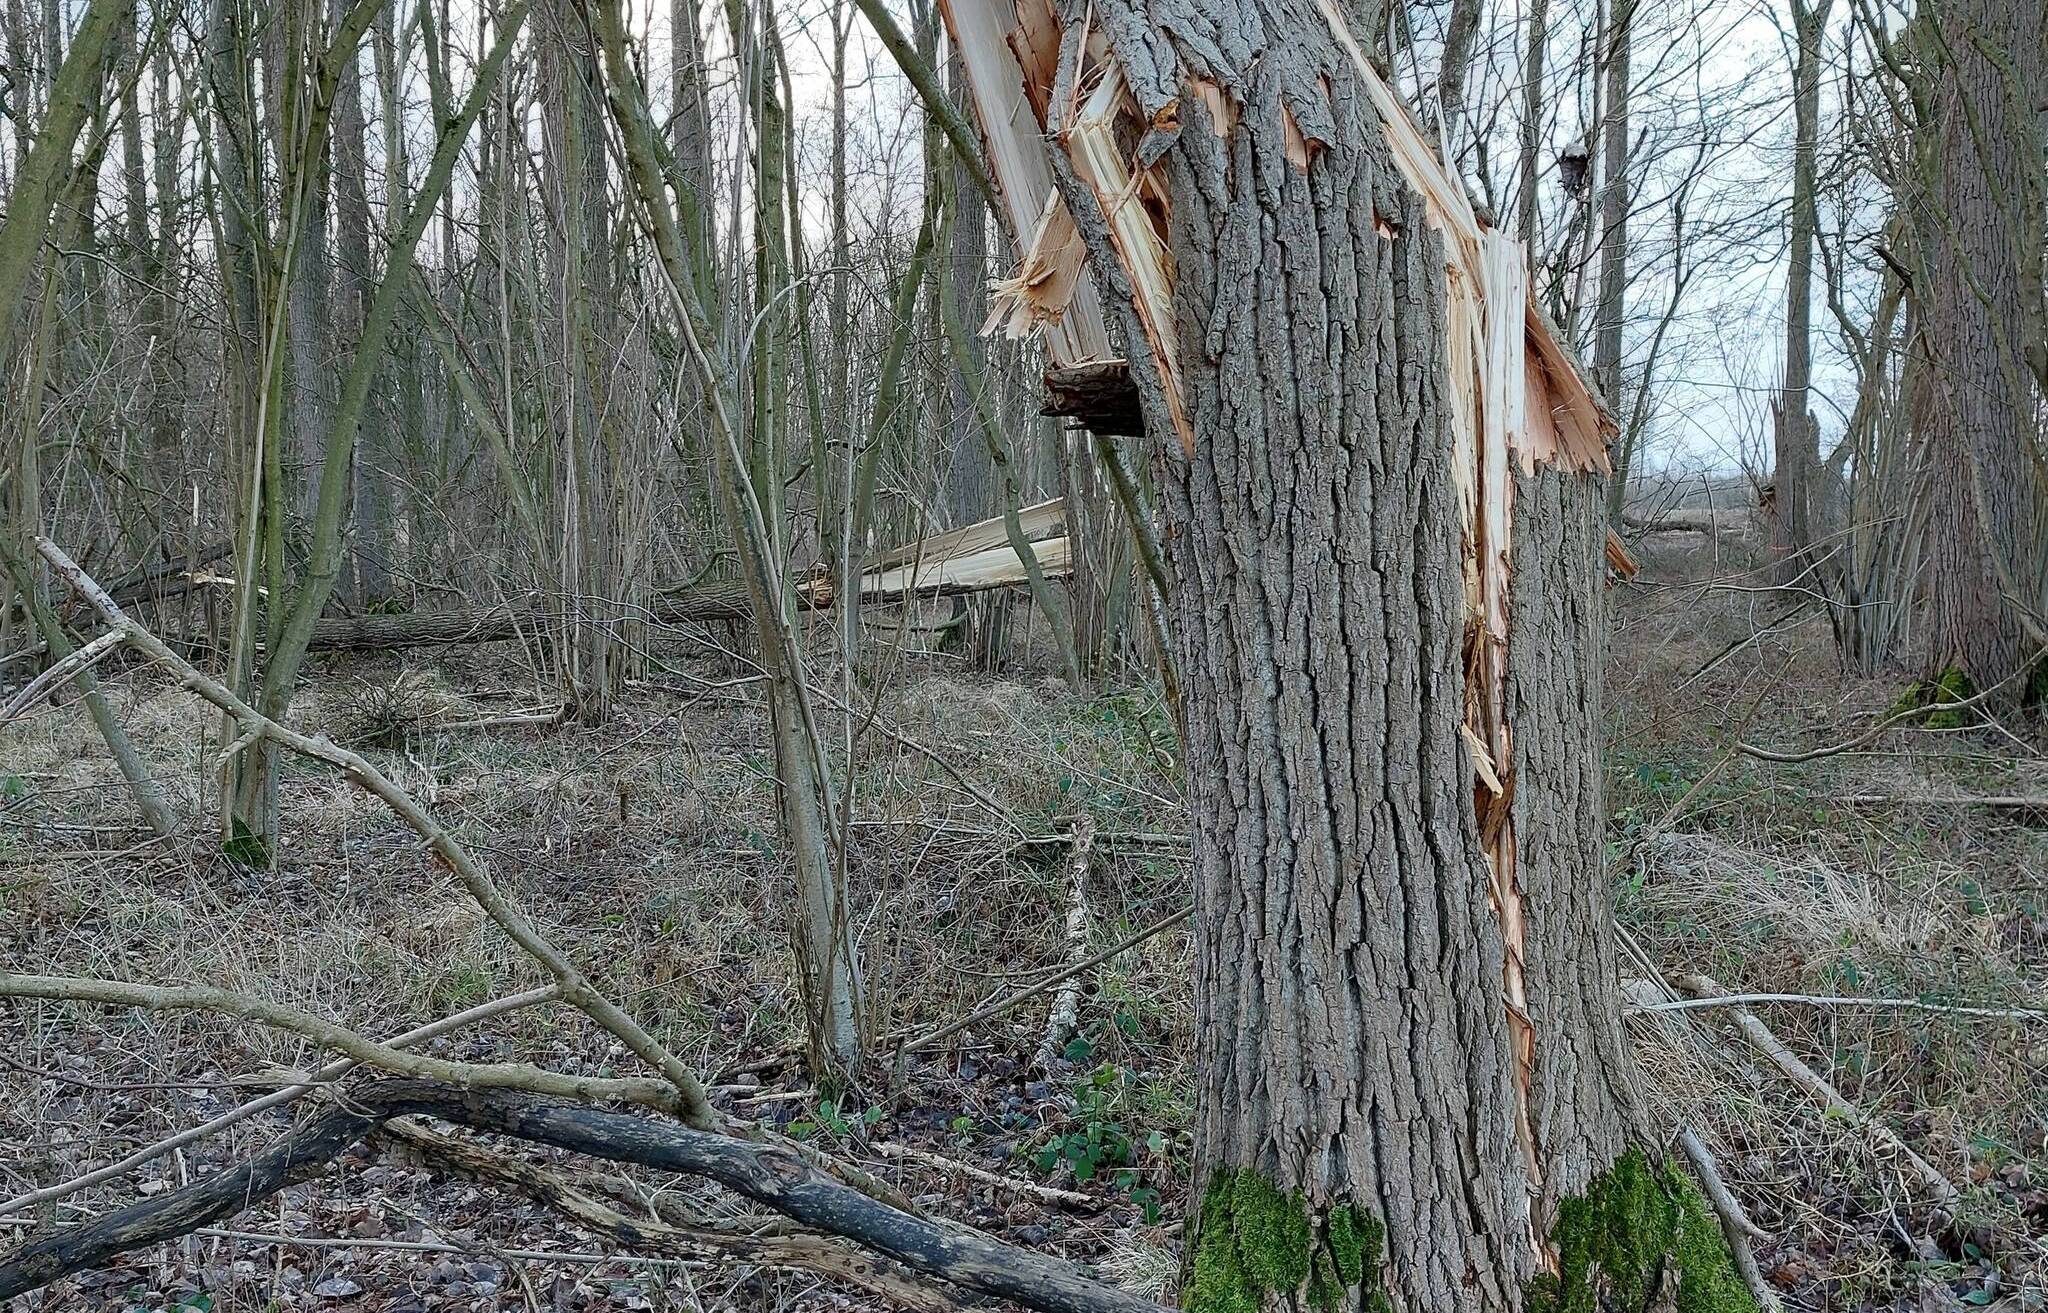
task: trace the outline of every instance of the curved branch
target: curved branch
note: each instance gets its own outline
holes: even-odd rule
[[[580,1009],[674,1087],[676,1114],[691,1125],[708,1128],[718,1119],[697,1076],[618,1005],[598,992],[572,961],[535,928],[456,841],[401,788],[357,754],[325,740],[298,733],[267,716],[172,651],[147,629],[130,619],[96,582],[50,539],[38,535],[34,546],[62,579],[90,603],[130,646],[177,673],[186,688],[231,716],[246,731],[270,737],[300,755],[333,765],[377,798],[411,828],[512,942],[555,978],[563,1000]]]
[[[260,1113],[295,1100],[329,1082],[336,1081],[359,1065],[354,1058],[343,1058],[315,1070],[303,1080],[266,1093],[202,1123],[184,1129],[144,1147],[115,1162],[47,1187],[29,1191],[0,1202],[0,1217],[5,1217],[124,1175],[145,1164],[186,1145],[221,1132]],[[384,1042],[391,1048],[402,1049],[478,1021],[559,998],[558,988],[549,986],[485,1003],[416,1027]]]
[[[705,1178],[817,1230],[850,1239],[903,1265],[977,1293],[1007,1299],[1044,1313],[1162,1313],[1160,1307],[1059,1260],[900,1212],[816,1170],[788,1148],[761,1145],[660,1120],[575,1107],[508,1089],[458,1089],[430,1081],[385,1080],[351,1091],[348,1104],[337,1106],[244,1166],[99,1219],[37,1238],[0,1260],[0,1300],[134,1248],[176,1237],[276,1193],[393,1116],[424,1115],[582,1154]]]
[[[649,1078],[620,1079],[572,1076],[520,1063],[465,1063],[406,1052],[290,1006],[211,986],[156,986],[87,978],[0,973],[0,997],[95,1003],[154,1011],[205,1011],[234,1017],[297,1034],[367,1065],[395,1073],[473,1088],[508,1089],[589,1101],[629,1103],[671,1112],[676,1108],[676,1093],[666,1081]]]

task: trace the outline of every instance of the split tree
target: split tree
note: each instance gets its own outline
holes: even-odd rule
[[[1045,332],[1058,405],[1103,426],[1137,406],[1162,494],[1172,637],[1184,713],[1197,884],[1198,1178],[1186,1299],[1193,1309],[1577,1307],[1599,1281],[1605,1302],[1634,1308],[1673,1294],[1684,1309],[1748,1303],[1696,1198],[1655,1165],[1618,1020],[1614,943],[1602,878],[1599,734],[1605,413],[1529,298],[1522,245],[1482,221],[1370,62],[1337,3],[1230,4],[944,0],[1021,262],[996,315]]]

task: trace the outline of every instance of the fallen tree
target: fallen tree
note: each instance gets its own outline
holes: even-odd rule
[[[903,1266],[972,1292],[1011,1300],[1046,1313],[1156,1313],[1157,1306],[1062,1262],[923,1217],[865,1172],[749,1128],[735,1128],[710,1103],[702,1080],[597,986],[520,911],[453,835],[369,761],[322,738],[304,735],[265,715],[186,661],[134,620],[54,543],[38,537],[35,546],[60,579],[87,602],[108,628],[81,650],[97,655],[125,646],[176,674],[184,686],[231,717],[238,735],[217,758],[222,766],[263,740],[335,768],[402,819],[511,942],[555,981],[547,996],[577,1008],[659,1077],[584,1078],[515,1063],[462,1063],[403,1052],[396,1044],[380,1044],[298,1009],[207,986],[159,987],[126,982],[0,973],[0,996],[219,1013],[304,1036],[397,1077],[367,1083],[260,1155],[208,1179],[86,1223],[44,1232],[0,1259],[0,1301],[102,1262],[116,1254],[186,1234],[259,1201],[313,1172],[390,1118],[418,1114],[605,1159],[703,1177],[826,1234],[846,1238]],[[917,558],[873,573],[877,589],[922,587],[941,577]],[[950,543],[960,587],[977,575],[971,534]],[[642,1117],[591,1106],[624,1101],[656,1111]]]
[[[860,603],[879,604],[913,597],[938,598],[1024,584],[1027,576],[1018,554],[1004,541],[1003,521],[999,518],[917,540],[882,553],[870,563],[860,585]],[[564,607],[522,601],[493,607],[323,618],[315,626],[309,647],[314,650],[381,650],[503,641],[544,631]],[[748,588],[738,581],[677,588],[658,595],[645,617],[658,624],[752,620]],[[1057,500],[1028,508],[1019,514],[1046,575],[1063,578],[1072,571],[1068,539],[1061,535],[1063,504]],[[798,610],[827,610],[838,604],[833,580],[822,575],[799,581],[793,589]]]
[[[682,1126],[671,1122],[558,1102],[518,1090],[467,1089],[430,1081],[395,1079],[366,1083],[255,1158],[230,1170],[103,1217],[38,1236],[0,1260],[0,1301],[131,1250],[179,1237],[211,1222],[241,1212],[322,1168],[392,1117],[419,1115],[601,1159],[703,1177],[818,1231],[850,1239],[898,1263],[972,1292],[1010,1300],[1045,1313],[1157,1313],[1158,1306],[1089,1275],[1071,1264],[896,1209],[822,1172],[790,1148]]]

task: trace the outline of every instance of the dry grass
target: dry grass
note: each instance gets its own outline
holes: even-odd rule
[[[1689,559],[1650,561],[1646,575],[1670,584],[1636,588],[1620,601],[1621,634],[1610,665],[1610,761],[1621,918],[1668,972],[1706,972],[1728,990],[2041,1006],[2048,997],[2048,851],[2039,815],[1945,805],[1848,805],[1844,797],[2041,793],[2042,759],[2025,726],[1941,733],[1902,725],[1852,753],[1775,765],[1730,754],[1733,738],[1800,752],[1857,738],[1896,702],[1908,678],[1845,683],[1835,667],[1825,619],[1773,596],[1688,580]],[[1965,1189],[1957,1225],[1944,1229],[1910,1175],[1861,1134],[1806,1102],[1708,1012],[1634,1023],[1652,1096],[1670,1120],[1692,1122],[1720,1148],[1731,1183],[1778,1243],[1761,1256],[1795,1304],[1811,1307],[1960,1307],[1960,1302],[2039,1301],[2048,1272],[2048,1035],[2040,1025],[1898,1011],[1789,1005],[1755,1009],[1798,1055]]]
[[[1015,1176],[1037,1178],[1036,1150],[1091,1125],[1162,1144],[1138,1164],[1170,1220],[1183,1214],[1192,1017],[1185,934],[1170,932],[1109,962],[1083,1002],[1086,1053],[1050,1082],[1024,1069],[1045,1023],[1042,1002],[994,1020],[823,1111],[790,1060],[801,1039],[785,934],[789,864],[778,848],[769,750],[754,687],[701,662],[633,688],[613,724],[448,728],[545,704],[520,669],[460,654],[434,663],[348,663],[317,676],[293,718],[367,752],[452,827],[526,909],[678,1053],[720,1082],[727,1106],[826,1140],[880,1172],[906,1172],[863,1148],[864,1133],[900,1139]],[[1646,575],[1672,583],[1619,593],[1609,692],[1614,871],[1622,921],[1666,971],[1707,971],[1731,989],[2041,1002],[2048,987],[2048,846],[2034,816],[1941,808],[1844,807],[1842,794],[2039,787],[2041,763],[1997,736],[1897,730],[1858,755],[1787,767],[1725,758],[1729,733],[1793,748],[1850,738],[1898,695],[1882,683],[1842,686],[1819,619],[1770,633],[1786,605],[1772,596],[1690,581],[1698,566],[1677,547],[1651,549]],[[304,1005],[369,1032],[387,1033],[538,981],[380,807],[328,774],[288,765],[281,788],[288,835],[276,873],[229,868],[205,836],[136,847],[124,798],[82,709],[67,704],[0,731],[0,756],[23,794],[0,807],[0,951],[10,965],[164,981],[205,980]],[[852,884],[878,1033],[887,1044],[927,1032],[1061,961],[1067,879],[1057,836],[1084,810],[1102,832],[1089,892],[1095,942],[1104,947],[1186,904],[1182,826],[1171,722],[1142,692],[1082,702],[1037,674],[992,681],[897,652],[855,756]],[[1905,1177],[1864,1139],[1811,1108],[1704,1014],[1632,1022],[1656,1115],[1701,1129],[1748,1208],[1779,1240],[1763,1257],[1795,1308],[1944,1307],[1999,1273],[2001,1299],[2041,1285],[2048,1225],[2048,1036],[2036,1029],[1913,1014],[1785,1007],[1760,1010],[1787,1043],[1969,1189],[1961,1236],[1940,1238]],[[235,1075],[314,1062],[300,1044],[202,1018],[112,1015],[44,1005],[8,1009],[0,1044],[30,1071],[0,1070],[1,1192],[59,1178],[239,1102]],[[706,1308],[821,1307],[826,1295],[787,1275],[499,1261],[496,1294],[415,1254],[285,1250],[221,1239],[201,1254],[127,1276],[153,1290],[205,1275],[223,1310],[299,1302],[324,1273],[347,1272],[376,1299],[410,1289],[426,1307],[493,1307],[524,1278],[567,1308],[683,1307],[687,1284]],[[385,1160],[298,1190],[249,1226],[305,1234],[431,1236],[485,1248],[592,1249],[542,1213]],[[1176,1238],[1113,1187],[1097,1216],[1066,1215],[915,1166],[905,1188],[1008,1238],[1095,1259],[1136,1289],[1171,1292]],[[216,725],[185,695],[132,671],[115,688],[129,730],[186,817],[201,815]],[[612,1070],[621,1055],[573,1013],[542,1008],[440,1044],[450,1057],[527,1059],[572,1071]],[[144,1171],[150,1188],[226,1160],[277,1131],[266,1122]],[[133,1181],[71,1201],[57,1219],[131,1197]],[[45,1307],[100,1307],[98,1288],[72,1285]],[[705,1191],[643,1180],[698,1209],[725,1208]],[[1071,1087],[1104,1063],[1114,1075],[1082,1104]]]

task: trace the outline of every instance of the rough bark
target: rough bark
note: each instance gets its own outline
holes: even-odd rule
[[[2023,689],[2015,676],[2042,644],[2044,554],[2043,514],[2048,502],[2037,396],[2014,335],[2030,323],[2023,271],[2041,256],[2025,247],[2031,230],[2024,179],[2041,168],[2039,122],[2021,99],[2048,81],[2036,0],[1943,0],[1928,13],[1932,112],[1911,210],[1921,265],[1919,300],[1922,327],[1913,344],[1924,373],[1915,424],[1931,465],[1928,668],[1935,673],[1957,667],[1980,689],[2006,684],[2003,701],[2016,701]]]
[[[1469,639],[1459,466],[1474,402],[1453,397],[1445,239],[1398,170],[1356,65],[1323,13],[1303,7],[1220,13],[1176,5],[1139,12],[1096,4],[1141,108],[1177,96],[1180,130],[1159,156],[1174,280],[1171,356],[1193,454],[1164,443],[1166,548],[1189,759],[1213,764],[1189,778],[1197,896],[1198,1066],[1203,1075],[1195,1148],[1206,1203],[1194,1237],[1193,1303],[1229,1305],[1210,1255],[1243,1233],[1244,1172],[1300,1198],[1325,1227],[1347,1307],[1385,1295],[1396,1308],[1518,1309],[1558,1201],[1584,1193],[1639,1129],[1626,1058],[1612,1019],[1612,944],[1604,935],[1599,868],[1597,490],[1578,475],[1543,475],[1512,540],[1539,599],[1518,624],[1506,677],[1517,745],[1545,757],[1526,782],[1538,856],[1522,864],[1525,929],[1511,929],[1495,906],[1490,843],[1510,817],[1497,801],[1481,807],[1467,735]],[[1383,1232],[1384,1267],[1349,1273],[1333,1224],[1338,1216],[1369,1216]],[[1513,934],[1524,970],[1533,1053],[1501,998]],[[1134,370],[1151,432],[1176,432],[1156,363]],[[1287,1307],[1313,1302],[1312,1275],[1260,1298]],[[1131,306],[1129,281],[1103,269],[1096,265],[1119,308]],[[1505,305],[1520,343],[1522,305]]]
[[[1483,227],[1332,2],[1235,7],[1178,0],[1070,4],[1047,102],[1070,106],[1048,135],[1055,178],[1130,354],[1126,374],[1159,458],[1174,664],[1181,680],[1196,880],[1197,1196],[1183,1299],[1194,1309],[1546,1309],[1591,1296],[1581,1225],[1587,1196],[1631,1180],[1663,1199],[1670,1179],[1645,1166],[1643,1125],[1618,1024],[1602,868],[1598,723],[1602,516],[1600,439],[1612,430],[1528,298],[1521,250]],[[1060,373],[1054,407],[1108,416],[1101,370]],[[1669,1265],[1616,1280],[1615,1307],[1645,1308]],[[956,30],[987,31],[987,0],[947,0]],[[1084,20],[1107,37],[1107,59],[1075,39]]]

